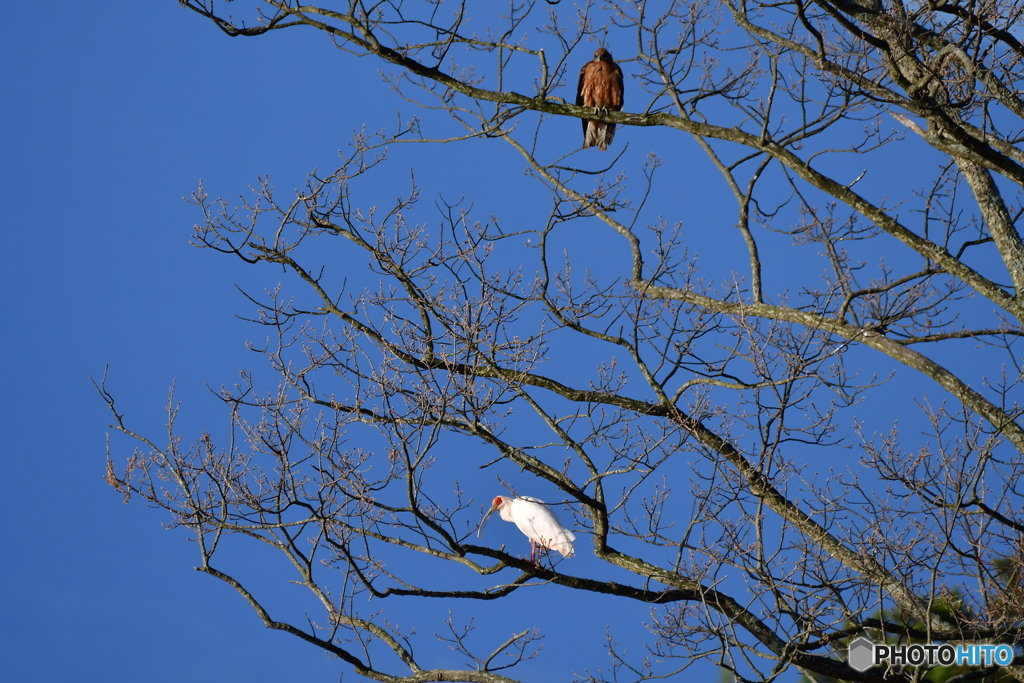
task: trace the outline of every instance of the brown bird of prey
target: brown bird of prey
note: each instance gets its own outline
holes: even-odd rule
[[[602,46],[595,51],[595,59],[585,64],[581,70],[578,84],[576,104],[580,106],[592,107],[601,112],[621,110],[623,103],[623,78],[621,69],[613,60],[611,54]],[[613,139],[616,124],[588,119],[582,119],[584,138],[583,148],[595,146],[605,151]]]

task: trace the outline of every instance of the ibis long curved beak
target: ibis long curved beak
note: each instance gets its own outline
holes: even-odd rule
[[[477,538],[481,537],[485,526],[491,514],[498,508],[490,507],[483,517],[478,525],[477,532]]]

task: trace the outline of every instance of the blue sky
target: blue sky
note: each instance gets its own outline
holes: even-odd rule
[[[24,681],[338,680],[338,664],[295,638],[268,631],[229,588],[192,570],[197,557],[184,532],[160,529],[164,517],[139,505],[125,506],[103,481],[106,411],[88,381],[110,363],[110,381],[130,419],[140,430],[160,434],[166,391],[173,381],[186,406],[182,424],[187,430],[224,422],[206,387],[230,382],[254,360],[243,348],[253,330],[234,315],[249,312],[233,285],[271,286],[274,282],[187,244],[198,211],[183,201],[201,177],[212,194],[236,195],[265,172],[284,190],[300,185],[307,170],[332,169],[352,130],[367,122],[381,126],[402,104],[375,74],[376,65],[343,57],[323,37],[301,30],[254,40],[230,39],[173,2],[108,1],[100,3],[56,2],[43,15],[29,3],[15,3],[6,9],[0,52],[4,63],[2,122],[7,135],[0,160],[7,255],[4,274],[9,310],[4,319],[3,373],[10,381],[2,414],[7,439],[3,489],[5,556],[0,598],[5,612],[0,639],[7,678]],[[606,619],[594,619],[587,596],[536,592],[503,607],[505,633],[529,626],[538,611],[575,651],[544,653],[544,663],[574,661],[580,648],[599,655]],[[480,170],[513,158],[495,142],[481,151],[441,150],[445,155],[468,155],[444,178],[419,178],[470,189],[483,211],[516,203],[506,187],[487,183]],[[672,201],[698,198],[707,208],[692,215],[691,248],[739,238],[735,232],[704,229],[718,220],[713,209],[726,190],[689,170]],[[396,151],[396,173],[374,190],[387,199],[408,186],[400,166],[437,169],[439,147]],[[698,153],[685,135],[653,143],[653,130],[621,129],[616,143],[629,141],[635,159],[656,147],[665,155]],[[873,409],[900,404],[916,393],[911,384],[878,397]],[[641,626],[647,608],[619,603],[614,618]],[[521,542],[513,531],[494,521],[487,533],[497,543]],[[606,244],[597,233],[581,246],[597,252]],[[566,134],[578,135],[577,122],[566,122]],[[866,183],[885,181],[884,168]]]
[[[266,630],[229,589],[191,570],[196,556],[182,532],[162,530],[163,517],[138,505],[125,506],[103,481],[105,413],[88,380],[110,362],[112,384],[124,398],[126,412],[147,429],[159,430],[167,388],[175,379],[180,392],[203,407],[207,383],[230,382],[245,362],[246,326],[232,316],[243,311],[233,285],[246,274],[229,272],[234,265],[186,244],[197,213],[182,200],[200,179],[234,192],[269,170],[297,184],[310,167],[332,164],[356,120],[339,114],[345,107],[329,74],[318,67],[334,48],[296,35],[269,41],[231,41],[173,2],[56,2],[42,10],[30,2],[7,6],[2,38],[4,151],[0,158],[7,257],[3,275],[10,308],[4,318],[3,374],[9,380],[2,416],[7,437],[3,483],[4,562],[0,602],[5,613],[0,641],[7,681],[154,681],[285,680],[299,673],[307,680],[338,680],[336,664],[301,642]],[[374,97],[367,97],[368,116],[374,116]],[[372,71],[366,87],[377,87]]]

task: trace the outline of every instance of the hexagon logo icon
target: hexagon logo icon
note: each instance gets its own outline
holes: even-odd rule
[[[862,636],[854,640],[849,644],[848,651],[848,664],[855,670],[862,673],[874,665],[874,643],[868,639]]]

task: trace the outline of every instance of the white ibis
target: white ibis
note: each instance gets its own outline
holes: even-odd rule
[[[531,561],[536,561],[536,552],[537,546],[554,550],[569,558],[574,554],[573,543],[575,536],[572,532],[563,527],[545,503],[535,498],[525,496],[512,498],[503,496],[498,496],[493,499],[491,506],[480,522],[477,532],[478,537],[482,536],[483,529],[491,514],[497,509],[502,520],[515,523],[519,530],[529,538],[531,543]]]

